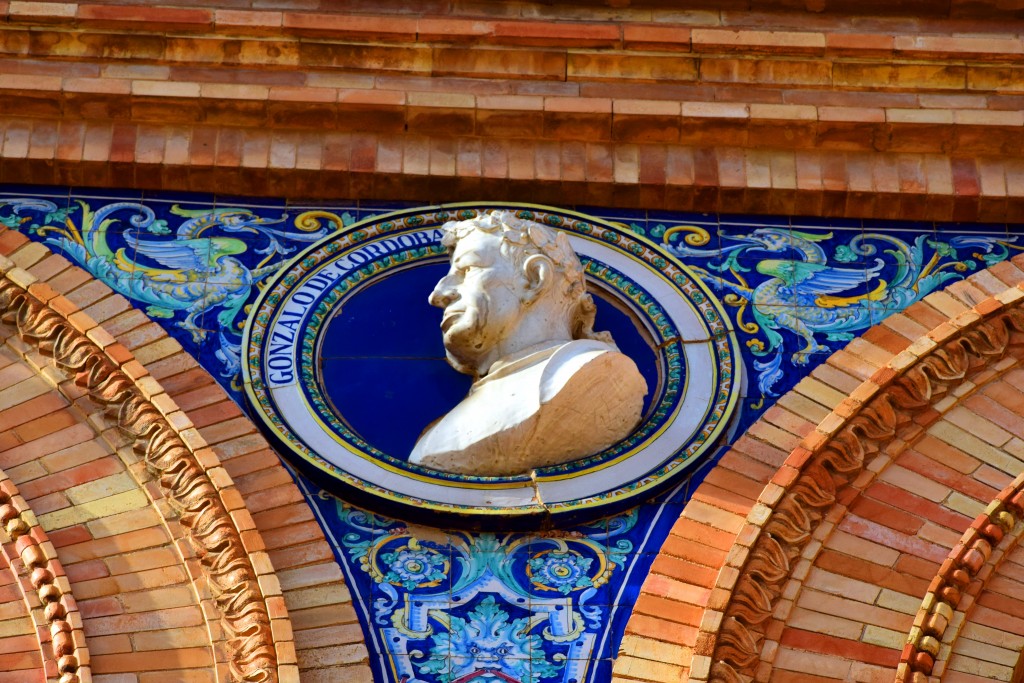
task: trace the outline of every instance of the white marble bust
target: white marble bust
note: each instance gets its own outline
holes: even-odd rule
[[[638,423],[647,387],[634,362],[618,350],[608,333],[593,332],[595,306],[586,288],[582,267],[565,234],[503,211],[494,211],[473,219],[445,224],[443,244],[451,251],[451,269],[430,294],[429,303],[444,309],[441,327],[448,362],[457,370],[475,378],[467,398],[423,431],[408,461],[445,472],[483,476],[514,475],[592,455],[626,437]]]

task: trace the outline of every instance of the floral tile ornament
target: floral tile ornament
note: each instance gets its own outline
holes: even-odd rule
[[[377,677],[407,683],[435,683],[509,681],[520,683],[565,683],[607,680],[632,601],[626,598],[631,570],[644,575],[652,556],[636,552],[652,531],[673,524],[659,505],[645,505],[595,523],[549,533],[479,533],[451,530],[421,538],[422,530],[354,507],[321,490],[306,489],[309,499],[326,528],[344,535],[331,535],[351,585],[361,587],[355,597],[372,643],[388,654]]]

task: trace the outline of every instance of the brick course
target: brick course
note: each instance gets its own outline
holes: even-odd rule
[[[860,18],[853,25],[838,8],[815,15],[784,7],[683,12],[665,7],[623,8],[606,16],[599,9],[561,5],[555,13],[524,2],[500,12],[491,2],[418,7],[418,15],[403,14],[405,4],[273,6],[253,8],[14,2],[0,31],[0,52],[19,57],[0,64],[0,88],[17,107],[0,114],[3,144],[0,180],[106,185],[332,198],[358,188],[365,198],[435,201],[471,190],[480,198],[507,199],[527,189],[568,202],[660,208],[844,215],[940,220],[1018,220],[1024,213],[1024,186],[1015,181],[1022,144],[1020,42],[995,15],[974,19],[922,15]],[[633,172],[631,157],[654,160],[711,154],[722,169],[710,187],[650,160],[644,173]],[[506,159],[533,158],[534,162],[452,164],[425,152],[481,146],[485,140]],[[570,164],[578,142],[609,144],[611,169]],[[729,173],[736,159],[744,160],[745,173]]]

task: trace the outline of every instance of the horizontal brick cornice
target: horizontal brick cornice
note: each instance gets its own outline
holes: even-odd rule
[[[1021,220],[1024,186],[1018,161],[1024,154],[1024,42],[1000,20],[848,16],[800,13],[802,6],[726,7],[681,12],[654,4],[610,10],[586,3],[566,4],[425,2],[413,14],[403,3],[326,3],[301,11],[265,3],[262,9],[174,7],[131,2],[91,3],[15,2],[6,3],[6,23],[0,24],[0,54],[18,58],[0,61],[3,180],[296,196],[434,201],[469,196],[498,200],[528,195],[545,201],[680,210],[764,212],[946,220]]]
[[[620,97],[521,96],[407,92],[396,90],[333,88],[304,88],[282,85],[136,80],[66,79],[61,89],[59,80],[29,75],[3,76],[0,66],[0,114],[48,120],[115,121],[138,124],[221,125],[234,128],[279,130],[286,134],[329,131],[509,140],[606,142],[632,144],[654,143],[761,148],[781,145],[788,149],[1017,157],[1024,153],[1024,111],[962,109],[932,110],[903,107],[860,107],[825,104],[839,101],[822,95],[819,105],[634,99],[643,92],[619,91]]]
[[[464,137],[312,131],[243,130],[233,127],[10,119],[0,122],[0,181],[272,195],[328,199],[349,196],[387,200],[438,201],[469,197],[507,201],[528,195],[538,202],[711,211],[940,220],[1024,221],[1024,162],[997,158],[955,159],[943,155],[772,149],[571,141],[495,140]]]
[[[147,0],[126,0],[104,3],[21,0],[6,0],[0,4],[0,10],[8,22],[42,23],[55,22],[116,26],[172,27],[188,31],[264,27],[316,32],[339,28],[357,35],[372,30],[388,35],[436,35],[436,21],[452,17],[471,18],[476,24],[457,31],[449,26],[441,34],[485,35],[493,39],[546,40],[558,34],[518,28],[523,22],[572,19],[585,28],[566,34],[572,38],[605,43],[618,37],[607,26],[597,27],[601,19],[614,18],[632,22],[666,21],[679,14],[678,4],[672,0],[647,0],[611,3],[607,0],[564,0],[554,3],[488,1],[463,3],[458,0],[425,0],[412,5],[406,0],[378,0],[374,2],[319,0],[308,0],[296,11],[296,3],[288,0],[265,0],[255,10],[228,0],[205,3],[201,6],[169,3],[154,8]],[[950,19],[992,21],[1024,17],[1024,7],[1020,2],[999,0],[696,0],[687,3],[687,9],[706,23],[745,14],[768,16],[808,16],[808,24],[831,25],[855,14],[877,17],[886,25],[929,31],[939,21]],[[380,27],[374,24],[374,16],[389,16],[391,25]],[[343,26],[338,17],[355,16],[354,20]],[[426,15],[425,21],[417,24],[416,15]]]

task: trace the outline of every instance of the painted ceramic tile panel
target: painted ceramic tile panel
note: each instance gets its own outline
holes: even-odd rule
[[[371,650],[381,654],[372,664],[381,683],[468,683],[482,680],[527,683],[579,683],[608,680],[627,618],[652,561],[691,490],[713,464],[714,456],[691,473],[689,481],[634,509],[586,524],[544,533],[470,532],[417,527],[351,506],[328,494],[298,472],[294,473],[329,537],[349,582]],[[581,212],[616,222],[662,245],[686,264],[720,297],[736,328],[750,379],[737,429],[744,430],[780,396],[856,335],[933,291],[1024,249],[1022,226],[906,224],[799,218],[674,214],[580,208]],[[0,223],[50,247],[103,281],[168,330],[242,404],[239,374],[242,326],[261,287],[299,251],[335,230],[374,215],[411,206],[341,202],[319,206],[297,206],[275,200],[9,186],[0,188]]]

